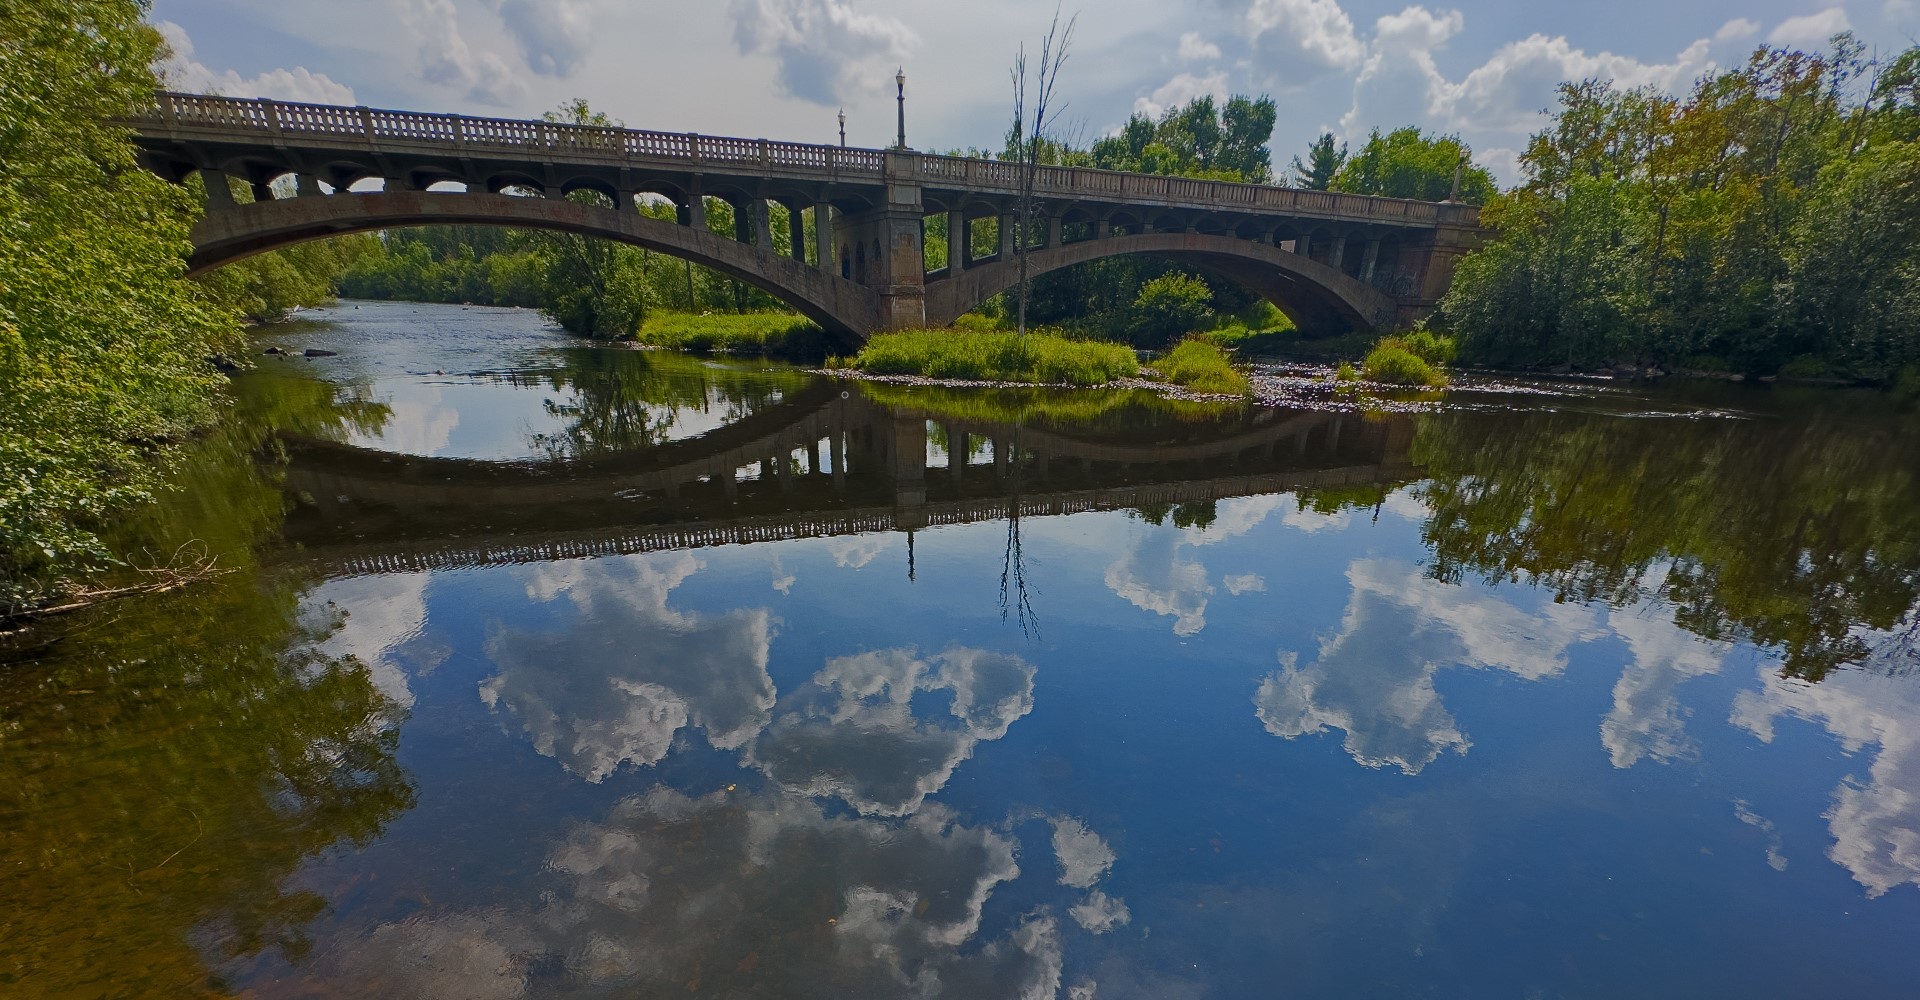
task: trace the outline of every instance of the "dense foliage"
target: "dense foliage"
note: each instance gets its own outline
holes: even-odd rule
[[[1469,204],[1482,205],[1493,196],[1498,188],[1489,170],[1471,163],[1471,154],[1456,135],[1428,137],[1415,127],[1403,127],[1385,134],[1374,128],[1367,143],[1359,150],[1344,156],[1330,186],[1332,190],[1357,194],[1430,201],[1456,200]]]
[[[1256,99],[1234,95],[1222,107],[1210,96],[1197,97],[1182,107],[1168,109],[1157,120],[1141,113],[1133,115],[1117,134],[1095,141],[1086,155],[1089,164],[1098,168],[1224,180],[1266,183],[1272,179],[1271,153],[1267,145],[1275,127],[1277,108],[1270,96]]]
[[[151,446],[182,436],[211,419],[221,379],[210,359],[235,347],[238,325],[184,274],[188,231],[199,209],[191,193],[140,169],[125,131],[107,123],[149,102],[155,80],[148,68],[159,41],[135,0],[48,0],[0,7],[0,226],[7,234],[0,242],[0,612],[38,601],[61,573],[106,566],[113,561],[97,532],[111,513],[143,497],[154,482]]]
[[[1920,359],[1920,48],[1872,63],[1852,38],[1841,35],[1828,55],[1762,48],[1744,66],[1703,79],[1684,100],[1649,89],[1623,90],[1594,81],[1563,85],[1553,124],[1534,139],[1522,158],[1525,185],[1489,207],[1484,219],[1499,229],[1498,239],[1462,263],[1439,320],[1459,330],[1467,356],[1486,363],[1577,366],[1633,360],[1694,368],[1890,380]]]

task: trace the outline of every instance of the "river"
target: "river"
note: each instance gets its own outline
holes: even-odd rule
[[[1865,394],[1752,386],[1474,380],[1443,409],[1218,405],[1123,393],[936,389],[835,380],[789,368],[580,344],[523,311],[349,301],[263,335],[261,344],[334,356],[268,356],[237,380],[233,419],[190,450],[165,501],[114,529],[158,565],[196,559],[222,571],[209,582],[65,620],[0,662],[0,992],[12,997],[766,997],[1909,997],[1920,970],[1920,422]]]

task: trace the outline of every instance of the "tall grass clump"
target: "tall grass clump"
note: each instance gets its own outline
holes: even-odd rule
[[[1439,336],[1425,330],[1403,335],[1382,338],[1362,362],[1361,371],[1367,380],[1384,384],[1433,388],[1444,388],[1448,382],[1442,367],[1456,355],[1456,343],[1451,337]]]
[[[1053,333],[1033,332],[1024,337],[1008,331],[923,330],[876,334],[845,366],[874,374],[923,376],[948,379],[1082,385],[1099,385],[1138,374],[1138,361],[1131,348],[1113,343],[1073,340]]]
[[[1155,362],[1154,367],[1167,381],[1203,393],[1229,395],[1244,395],[1250,391],[1250,383],[1244,374],[1233,367],[1222,349],[1204,339],[1191,338],[1182,341]]]
[[[695,353],[733,353],[816,361],[827,357],[834,343],[820,326],[802,317],[784,313],[713,314],[698,315],[680,312],[655,312],[642,324],[635,341],[647,345]]]

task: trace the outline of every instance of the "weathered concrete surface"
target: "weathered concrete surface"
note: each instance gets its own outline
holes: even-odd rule
[[[242,258],[282,246],[336,235],[422,225],[492,225],[539,229],[606,238],[688,259],[770,292],[826,328],[845,335],[864,334],[879,326],[877,304],[864,286],[798,262],[719,235],[627,212],[573,202],[495,194],[384,192],[265,201],[207,214],[191,234],[196,250],[190,261],[190,273],[198,274]]]
[[[147,168],[176,182],[197,173],[207,181],[209,211],[193,266],[200,270],[302,239],[377,228],[450,223],[527,226],[607,236],[696,260],[771,292],[835,331],[863,336],[877,330],[939,325],[1012,283],[1013,219],[1022,202],[1023,170],[1015,163],[821,145],[161,93],[152,112],[130,122]],[[1476,207],[1080,168],[1041,167],[1032,180],[1035,246],[1030,259],[1038,272],[1126,253],[1158,253],[1230,277],[1265,295],[1309,330],[1374,329],[1409,323],[1430,310],[1448,288],[1456,260],[1482,239]],[[924,263],[924,222],[931,215],[949,222],[950,267],[929,276]],[[1003,235],[997,261],[967,261],[969,223],[997,219]],[[715,199],[732,204],[738,224],[732,240],[708,231],[708,206]],[[676,206],[679,226],[644,219],[636,208],[641,198],[666,199]],[[776,254],[771,223],[776,206],[792,222],[788,255]],[[235,179],[253,190],[255,204],[238,206],[228,189]],[[347,191],[374,178],[383,184],[377,195]]]
[[[1181,232],[1141,234],[1075,242],[1028,253],[1028,267],[1030,278],[1095,260],[1123,254],[1149,254],[1227,274],[1275,302],[1303,326],[1334,319],[1356,327],[1390,326],[1400,306],[1392,297],[1329,266],[1285,250],[1232,237]],[[942,271],[927,285],[927,319],[931,326],[947,326],[994,295],[1013,287],[1018,281],[1019,262],[1002,257],[961,271],[957,276]]]

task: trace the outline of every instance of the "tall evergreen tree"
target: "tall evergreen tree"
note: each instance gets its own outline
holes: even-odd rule
[[[1348,151],[1344,142],[1336,146],[1335,136],[1330,132],[1322,134],[1310,147],[1307,159],[1304,163],[1298,155],[1293,158],[1291,167],[1294,185],[1311,190],[1328,190],[1348,158]]]

